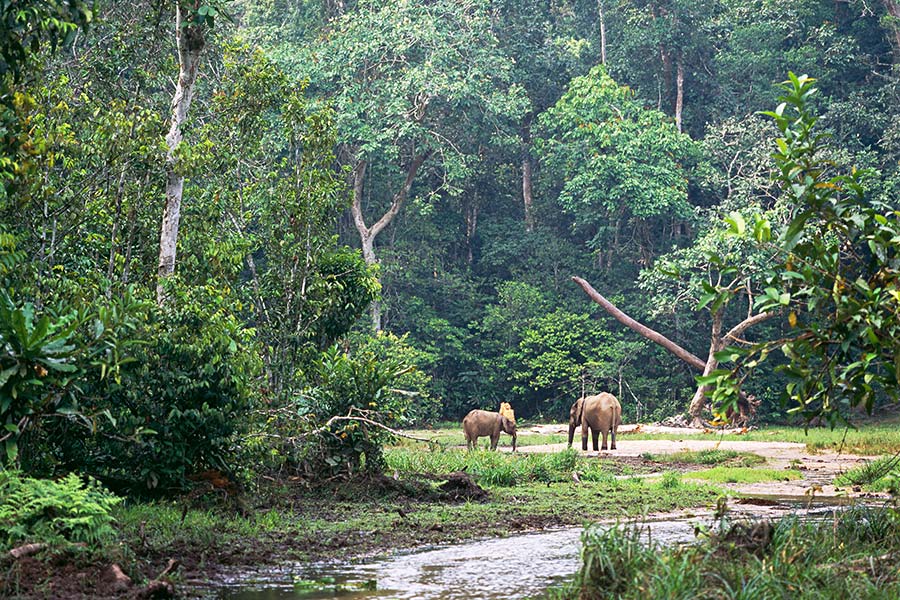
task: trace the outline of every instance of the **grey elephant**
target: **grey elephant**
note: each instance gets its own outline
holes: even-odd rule
[[[467,443],[468,450],[472,450],[476,445],[478,437],[489,436],[492,450],[496,450],[500,434],[504,432],[512,436],[512,451],[516,451],[517,436],[515,423],[499,413],[475,409],[469,412],[463,420],[462,424]]]
[[[611,394],[604,392],[599,394],[580,398],[573,404],[570,411],[568,441],[568,447],[572,446],[575,429],[580,425],[582,429],[582,450],[587,452],[588,428],[592,431],[593,451],[598,451],[598,437],[602,433],[603,440],[601,450],[607,450],[607,435],[611,437],[610,449],[616,450],[616,431],[621,422],[621,406],[616,397]]]

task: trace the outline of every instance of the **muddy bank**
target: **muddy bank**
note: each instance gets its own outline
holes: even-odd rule
[[[98,584],[110,563],[92,563],[90,557],[38,556],[3,570],[6,595],[38,598],[129,597],[164,570],[171,558],[181,562],[173,581],[214,579],[234,570],[253,565],[304,564],[326,560],[366,559],[412,549],[488,539],[637,515],[643,512],[668,515],[680,507],[693,507],[679,517],[711,514],[719,494],[711,491],[662,489],[652,479],[672,470],[681,473],[682,482],[690,481],[690,472],[709,467],[688,462],[654,461],[652,456],[714,448],[754,453],[766,458],[766,468],[798,468],[804,477],[798,481],[718,485],[736,495],[790,496],[796,500],[836,498],[855,491],[834,489],[833,476],[857,464],[863,458],[831,453],[808,454],[803,443],[724,441],[688,438],[681,440],[620,440],[616,452],[588,453],[591,460],[601,460],[604,472],[622,478],[614,483],[581,482],[576,475],[563,482],[532,483],[482,489],[464,473],[438,475],[406,473],[399,477],[384,477],[311,488],[298,481],[270,481],[238,503],[210,497],[157,505],[121,524],[123,542],[110,553],[135,583],[121,593]],[[779,504],[746,504],[732,500],[728,508],[742,513],[776,517],[788,510]],[[565,444],[522,447],[523,453],[559,451]],[[637,476],[649,483],[630,481]]]

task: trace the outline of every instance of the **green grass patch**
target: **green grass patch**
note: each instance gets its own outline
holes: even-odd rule
[[[759,468],[717,466],[713,468],[684,474],[686,478],[703,480],[715,483],[756,483],[770,481],[784,481],[801,479],[802,475],[799,470],[789,469],[782,470]]]
[[[510,486],[485,484],[490,493],[489,501],[448,503],[423,499],[381,496],[366,484],[340,484],[329,490],[304,490],[290,487],[274,488],[253,495],[253,503],[243,515],[221,507],[185,508],[179,501],[160,501],[115,508],[116,525],[122,539],[139,559],[164,564],[169,557],[182,557],[200,570],[205,564],[225,559],[234,564],[253,564],[260,561],[342,559],[422,545],[505,535],[513,531],[564,525],[578,525],[602,519],[623,518],[690,507],[709,507],[722,492],[709,484],[674,481],[617,480],[607,477],[597,481],[550,483],[536,481]]]
[[[583,535],[583,565],[572,582],[549,593],[550,598],[615,598],[633,600],[648,598],[796,599],[841,598],[889,599],[900,597],[900,519],[894,508],[854,508],[817,520],[787,516],[773,523],[734,523],[723,521],[698,544],[670,547],[648,543],[635,526],[625,525],[609,528],[588,528]]]
[[[730,450],[711,449],[696,451],[686,451],[669,454],[660,454],[644,453],[642,458],[656,462],[669,463],[682,463],[708,465],[724,465],[736,467],[748,467],[765,463],[765,458],[752,453],[743,453]]]
[[[577,473],[580,481],[603,481],[613,477],[613,472],[607,469],[604,462],[580,456],[575,449],[567,449],[558,453],[522,454],[504,453],[480,450],[471,452],[455,449],[433,452],[404,448],[393,448],[385,451],[387,469],[405,473],[445,474],[455,471],[467,471],[481,486],[511,486],[534,482],[551,483],[573,481],[573,473]]]

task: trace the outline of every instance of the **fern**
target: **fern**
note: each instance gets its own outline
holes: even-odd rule
[[[25,478],[12,471],[0,471],[0,544],[7,547],[30,542],[42,542],[55,545],[69,543],[85,543],[92,547],[98,547],[115,535],[110,510],[122,500],[109,492],[93,479],[89,479],[86,484],[78,475],[73,473],[57,481]]]

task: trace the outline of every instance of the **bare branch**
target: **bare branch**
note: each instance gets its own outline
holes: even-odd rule
[[[588,282],[576,276],[571,279],[580,286],[591,299],[602,307],[619,322],[635,331],[647,339],[660,345],[682,360],[699,370],[703,370],[706,365],[705,361],[654,330],[638,322],[623,312],[595,290]]]

